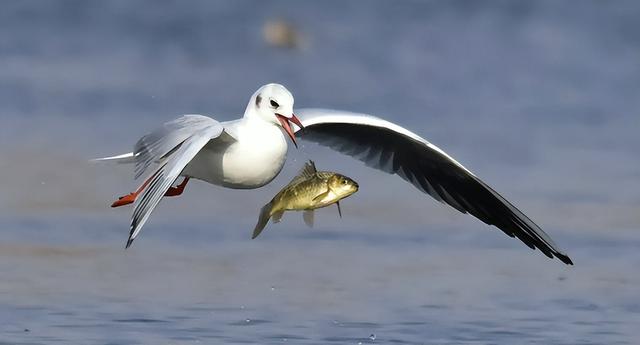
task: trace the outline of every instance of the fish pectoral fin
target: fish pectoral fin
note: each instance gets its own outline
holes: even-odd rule
[[[342,218],[341,206],[340,205],[339,201],[337,201],[336,204],[338,209],[339,217]]]
[[[303,212],[303,219],[306,225],[312,228],[314,227],[314,211],[312,210],[307,210]]]
[[[320,201],[329,195],[330,191],[330,189],[329,189],[325,192],[320,194],[313,198],[314,203],[315,202]]]
[[[279,223],[283,217],[284,211],[281,211],[274,213],[272,217],[273,221],[273,223]]]

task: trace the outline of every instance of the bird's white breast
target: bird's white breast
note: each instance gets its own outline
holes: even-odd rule
[[[187,167],[183,174],[215,184],[232,188],[245,189],[258,188],[272,181],[282,169],[286,158],[287,143],[283,134],[279,128],[271,124],[265,123],[246,123],[241,122],[229,124],[230,129],[237,141],[223,148],[212,146],[204,149],[197,155]]]

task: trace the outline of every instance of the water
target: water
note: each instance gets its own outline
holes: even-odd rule
[[[67,226],[64,237],[100,237],[100,241],[66,239],[60,244],[15,243],[1,247],[2,290],[2,340],[9,344],[56,343],[111,344],[166,343],[174,344],[223,343],[367,344],[475,344],[542,343],[568,344],[634,343],[640,307],[637,298],[638,237],[611,243],[603,248],[601,238],[560,237],[563,242],[576,243],[571,254],[582,259],[575,267],[567,268],[514,245],[508,248],[482,243],[483,232],[455,230],[427,235],[402,233],[395,235],[373,235],[355,230],[301,229],[292,226],[272,227],[263,241],[250,241],[228,229],[221,238],[216,234],[196,231],[187,233],[190,238],[171,245],[172,233],[180,231],[181,223],[153,229],[161,237],[148,236],[126,253],[122,248],[123,237],[116,224]]]
[[[0,12],[0,162],[3,180],[0,204],[0,344],[214,344],[219,343],[308,344],[637,344],[640,337],[640,301],[637,296],[640,235],[639,137],[640,83],[640,6],[635,2],[487,2],[271,2],[236,1],[144,2],[63,2],[5,1]],[[91,157],[126,152],[141,133],[182,113],[205,113],[222,120],[236,118],[257,86],[274,80],[290,87],[300,107],[322,106],[374,113],[408,127],[440,146],[532,216],[577,263],[571,268],[531,250],[493,228],[436,203],[403,182],[311,144],[290,152],[289,162],[274,183],[255,191],[227,191],[194,180],[183,196],[163,201],[131,249],[124,251],[130,209],[108,209],[113,198],[135,188],[129,167],[87,165]],[[298,214],[286,215],[282,223],[268,226],[258,240],[249,240],[259,208],[310,158],[320,167],[344,172],[358,181],[362,189],[343,203],[343,220],[334,208],[318,211],[315,229],[307,229]],[[278,50],[262,41],[262,24],[275,18],[288,19],[301,30],[305,43],[301,50]]]

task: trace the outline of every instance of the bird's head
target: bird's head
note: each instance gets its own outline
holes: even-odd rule
[[[291,121],[299,127],[303,128],[302,124],[293,112],[294,99],[291,93],[283,86],[279,84],[272,83],[263,86],[255,92],[250,101],[245,116],[249,116],[256,117],[262,120],[276,125],[282,127],[289,136],[297,148],[297,144],[293,130],[291,127]]]

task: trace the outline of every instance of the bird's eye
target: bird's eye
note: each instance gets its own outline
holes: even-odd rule
[[[270,100],[270,105],[275,108],[278,108],[279,106],[279,104],[273,100]]]

